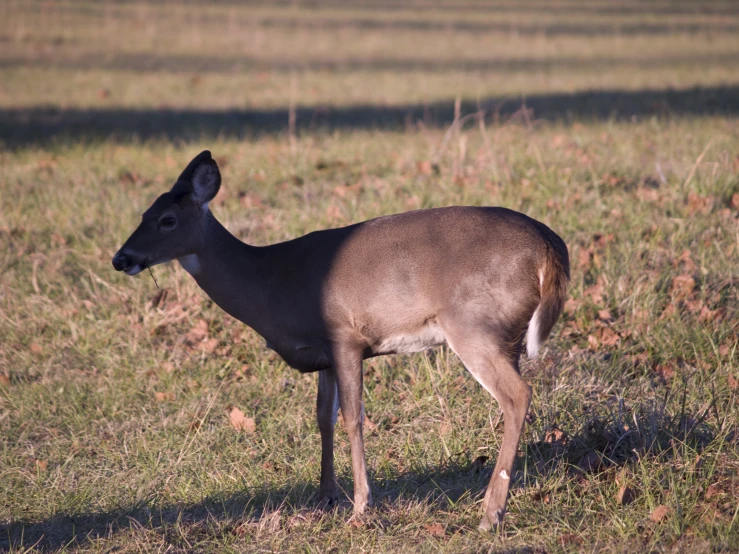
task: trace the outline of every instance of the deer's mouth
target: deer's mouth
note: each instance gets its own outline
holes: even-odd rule
[[[122,271],[130,276],[136,275],[148,267],[146,260],[137,263],[130,254],[119,251],[113,258],[112,263],[116,271]]]
[[[143,271],[147,267],[143,264],[136,264],[124,269],[124,273],[125,273],[130,276],[133,276],[138,274]]]

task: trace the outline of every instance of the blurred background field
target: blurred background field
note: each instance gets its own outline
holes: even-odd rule
[[[0,3],[0,549],[123,551],[507,551],[702,552],[739,550],[737,302],[739,226],[739,4],[729,1],[362,1],[7,1]],[[541,358],[522,363],[535,394],[513,482],[508,523],[499,535],[476,532],[480,499],[497,454],[502,428],[497,406],[447,350],[365,363],[368,463],[378,506],[362,525],[348,525],[350,502],[329,513],[315,508],[321,447],[314,419],[315,375],[299,375],[266,350],[260,338],[214,306],[176,265],[154,268],[159,290],[147,273],[131,279],[113,272],[109,260],[154,198],[166,190],[194,153],[210,148],[223,170],[224,186],[211,208],[233,233],[252,244],[267,244],[318,229],[411,209],[458,204],[503,205],[541,219],[566,239],[572,262],[571,299]],[[342,430],[337,434],[337,465],[341,486],[351,495],[348,444]],[[241,409],[250,423],[233,425],[233,408]]]

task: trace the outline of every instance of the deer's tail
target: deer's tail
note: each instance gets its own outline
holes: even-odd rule
[[[539,267],[540,302],[533,315],[528,327],[526,338],[527,355],[531,358],[535,357],[541,345],[547,338],[560,315],[564,306],[569,278],[569,258],[567,248],[563,241],[555,235],[556,239],[547,245],[544,263]]]

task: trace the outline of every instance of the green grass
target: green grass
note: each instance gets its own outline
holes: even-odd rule
[[[739,111],[736,104],[739,12],[732,2],[711,2],[701,11],[688,2],[562,3],[558,11],[539,4],[425,3],[424,11],[370,2],[307,7],[219,2],[214,5],[70,2],[6,2],[0,13],[0,262],[0,549],[58,551],[353,551],[706,552],[739,550],[739,376],[737,328],[739,317]],[[378,358],[365,363],[368,465],[377,506],[360,525],[348,525],[352,485],[346,434],[337,430],[337,473],[348,498],[333,512],[316,509],[320,443],[315,418],[315,376],[296,373],[268,351],[257,335],[213,306],[187,274],[174,264],[154,268],[159,291],[147,273],[133,279],[114,272],[109,261],[153,199],[168,188],[186,162],[204,147],[212,150],[223,171],[223,188],[211,209],[239,238],[263,245],[319,229],[410,209],[457,204],[504,205],[543,220],[566,240],[572,261],[571,301],[538,360],[523,360],[522,371],[535,392],[513,479],[507,524],[498,534],[478,534],[479,506],[503,435],[499,409],[447,348],[420,355]],[[455,97],[462,100],[461,116],[484,108],[484,125],[474,118],[447,133]],[[228,413],[235,406],[257,422],[251,434],[230,427]],[[289,106],[299,114],[295,135],[287,132]],[[662,520],[650,517],[660,505],[669,508]],[[618,502],[620,488],[627,487],[631,502]],[[535,113],[518,111],[523,97]]]

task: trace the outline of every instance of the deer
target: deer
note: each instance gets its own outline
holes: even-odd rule
[[[251,328],[293,368],[303,373],[318,372],[317,419],[322,451],[318,502],[325,507],[338,504],[339,490],[334,468],[334,430],[340,407],[350,447],[354,491],[352,517],[361,518],[372,504],[363,437],[363,360],[376,356],[420,352],[446,343],[482,387],[498,402],[504,417],[503,439],[495,467],[483,499],[480,529],[493,530],[503,524],[515,459],[533,392],[520,373],[519,362],[525,340],[528,357],[534,358],[562,312],[569,278],[569,257],[566,243],[546,225],[519,212],[500,207],[449,207],[419,210],[376,218],[340,228],[319,230],[294,239],[266,246],[253,246],[239,240],[219,222],[208,207],[222,185],[220,171],[209,150],[193,158],[170,189],[156,199],[143,214],[140,224],[112,259],[113,268],[132,276],[152,266],[176,260],[219,307]]]

